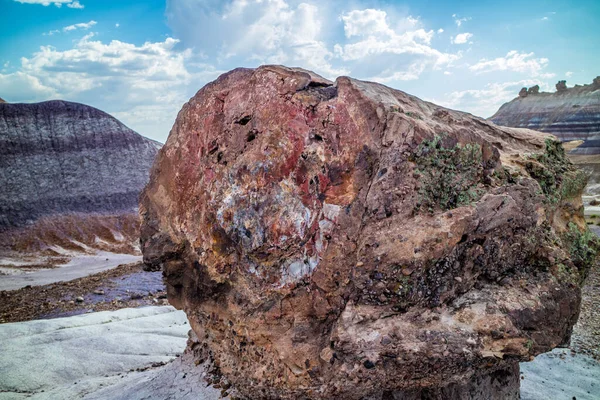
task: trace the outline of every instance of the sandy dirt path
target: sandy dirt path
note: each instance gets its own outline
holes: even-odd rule
[[[62,281],[68,281],[111,269],[116,267],[121,264],[140,262],[143,257],[129,254],[119,254],[101,251],[94,255],[81,255],[73,257],[70,262],[57,268],[37,270],[38,271],[23,274],[13,275],[4,275],[0,276],[0,291],[13,290],[19,289],[29,285],[33,286],[44,285]]]

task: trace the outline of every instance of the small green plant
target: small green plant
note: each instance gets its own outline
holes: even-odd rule
[[[578,226],[571,222],[568,226],[568,230],[564,237],[567,244],[571,260],[577,268],[583,271],[583,277],[587,272],[595,263],[600,250],[600,239],[587,228],[582,232],[578,227]]]
[[[412,288],[411,282],[409,277],[407,276],[400,276],[397,280],[397,282],[395,288],[395,294],[402,297],[407,296],[410,292]]]
[[[443,146],[443,136],[436,135],[431,141],[425,140],[418,147],[415,153],[416,171],[420,178],[419,198],[417,208],[433,212],[436,207],[447,210],[476,201],[481,195],[482,191],[478,187],[482,174],[482,152],[480,144],[457,144],[451,147]]]
[[[528,339],[524,346],[526,348],[527,348],[530,352],[533,347],[533,342],[530,338],[529,341]]]
[[[545,153],[530,155],[531,161],[526,164],[526,169],[532,178],[538,182],[547,200],[550,204],[556,204],[564,199],[574,197],[581,193],[587,182],[587,177],[584,172],[573,167],[566,155],[561,143],[551,139],[546,139],[545,144]]]
[[[421,120],[422,118],[421,116],[415,113],[411,112],[406,112],[405,115],[409,116],[409,117]]]

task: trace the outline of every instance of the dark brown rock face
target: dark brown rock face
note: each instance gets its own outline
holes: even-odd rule
[[[163,268],[171,303],[185,310],[193,328],[215,365],[242,395],[252,398],[436,398],[471,398],[484,391],[490,399],[518,398],[518,362],[567,342],[578,315],[581,281],[596,253],[582,216],[581,193],[586,180],[567,160],[561,147],[552,137],[524,129],[503,128],[465,113],[449,110],[381,85],[340,77],[333,83],[304,70],[266,65],[257,69],[235,69],[204,87],[182,109],[164,147],[160,151],[141,201],[142,249],[147,268]]]
[[[535,86],[529,89],[527,97],[523,95],[521,90],[518,97],[500,107],[500,109],[489,119],[499,125],[532,129],[552,134],[558,137],[563,142],[583,139],[584,143],[573,150],[571,154],[588,155],[600,154],[600,85],[595,82],[600,78],[596,78],[592,84],[567,88],[566,81],[559,81],[556,85],[557,92],[553,93],[539,92],[539,86]]]

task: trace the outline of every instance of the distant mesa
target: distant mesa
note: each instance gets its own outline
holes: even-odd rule
[[[597,76],[591,84],[568,87],[565,80],[558,81],[556,85],[556,93],[540,92],[538,85],[527,88],[523,88],[518,92],[518,97],[500,107],[501,108],[489,119],[499,125],[511,127],[528,128],[556,135],[562,142],[583,141],[581,145],[572,150],[571,154],[589,155],[600,154],[600,76]]]
[[[559,93],[566,92],[567,90],[566,80],[560,80],[562,81],[557,81],[559,82],[555,85],[556,89],[556,92]]]
[[[535,86],[530,87],[528,91],[528,94],[538,94],[539,92],[539,85],[535,85]]]
[[[148,180],[150,168],[161,144],[138,134],[110,115],[87,105],[58,100],[38,103],[20,104],[1,102],[0,107],[0,219],[0,255],[9,248],[24,251],[58,252],[83,249],[87,246],[103,245],[128,240],[128,248],[133,249],[132,241],[137,241],[137,207],[139,193]],[[15,239],[7,243],[9,237]]]

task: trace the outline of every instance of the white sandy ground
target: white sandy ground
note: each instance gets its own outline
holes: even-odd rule
[[[183,363],[175,356],[183,352],[189,328],[185,314],[170,307],[147,307],[95,313],[59,319],[32,321],[0,325],[0,400],[26,399],[43,400],[84,399],[138,400],[147,399],[216,400],[220,397],[217,389],[207,387],[201,377],[204,373],[202,367],[193,368],[193,363]],[[522,375],[521,386],[523,400],[588,400],[600,399],[600,363],[582,355],[571,355],[570,350],[557,349],[550,353],[538,356],[533,362],[521,364]],[[155,362],[176,360],[164,366],[139,372],[129,370],[151,366]]]
[[[99,251],[93,255],[81,254],[74,256],[68,263],[56,268],[37,270],[36,271],[22,274],[4,275],[0,275],[0,291],[9,290],[15,290],[30,285],[34,286],[41,285],[45,285],[61,281],[68,281],[104,271],[117,267],[118,265],[142,261],[142,257],[137,255],[113,253],[103,251]]]
[[[169,307],[150,307],[93,313],[65,318],[14,323],[0,325],[0,399],[44,399],[53,400],[82,398],[86,394],[91,394],[105,386],[120,384],[129,370],[149,366],[154,363],[171,361],[185,349],[189,326],[185,313]],[[129,373],[134,378],[144,373]]]
[[[537,356],[534,361],[520,364],[522,378],[521,383],[521,400],[600,400],[600,363],[588,356],[577,354],[573,355],[569,349],[554,349],[554,351]]]

